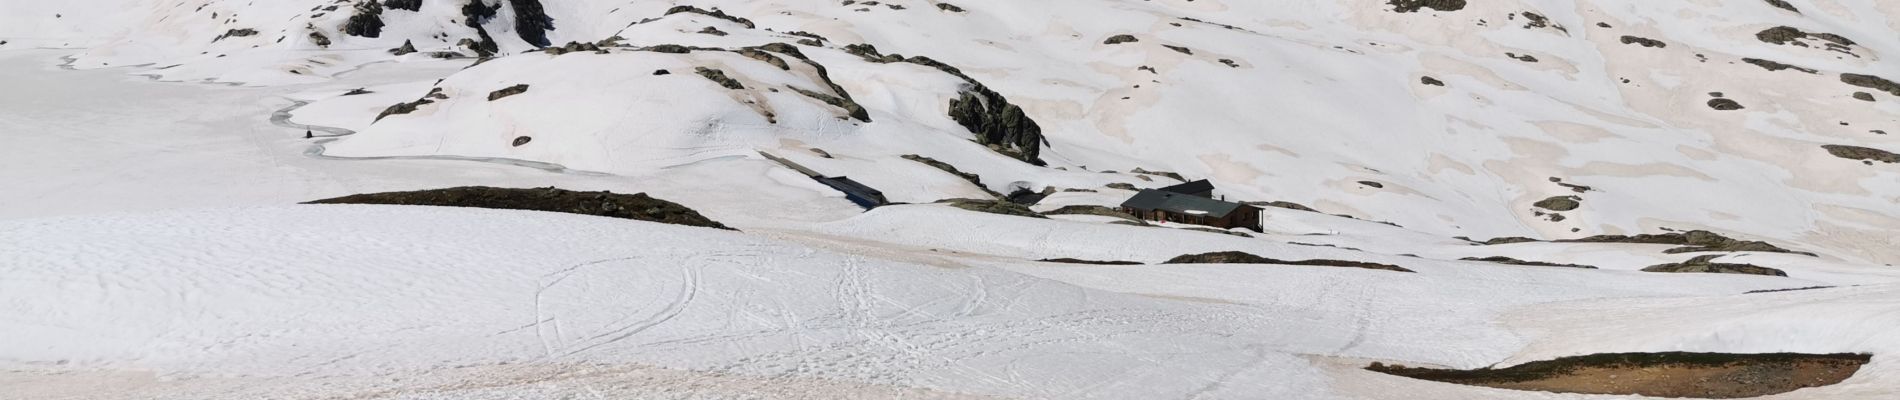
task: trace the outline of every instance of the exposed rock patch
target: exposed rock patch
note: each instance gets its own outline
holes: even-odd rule
[[[502,98],[524,93],[529,89],[529,85],[523,84],[518,84],[506,88],[500,89],[490,93],[487,99],[492,102]]]
[[[1439,11],[1455,11],[1462,10],[1467,4],[1466,0],[1389,0],[1388,4],[1395,7],[1393,11],[1403,13],[1407,13],[1416,12],[1421,9],[1427,8]]]
[[[1370,269],[1403,272],[1415,272],[1395,265],[1354,261],[1332,260],[1311,260],[1291,261],[1268,258],[1237,251],[1183,255],[1169,260],[1163,264],[1267,264],[1342,267]]]
[[[1726,111],[1741,110],[1745,108],[1738,102],[1734,100],[1725,98],[1716,98],[1708,101],[1707,104],[1710,108],[1720,111]]]
[[[1770,71],[1778,71],[1791,69],[1811,74],[1817,74],[1818,70],[1768,60],[1752,58],[1744,58],[1743,62],[1755,65]]]
[[[1900,96],[1900,84],[1878,76],[1847,73],[1843,73],[1841,77],[1842,82],[1852,85],[1862,87],[1883,91],[1892,94],[1896,96]]]
[[[722,70],[705,67],[696,67],[695,72],[727,89],[734,90],[741,90],[746,89],[744,85],[736,80],[729,77]]]
[[[1525,266],[1559,267],[1585,269],[1599,269],[1596,267],[1577,264],[1565,264],[1522,260],[1509,257],[1497,256],[1491,257],[1469,257],[1460,259],[1464,261],[1473,261],[1486,262],[1510,265]]]
[[[1071,258],[1057,258],[1053,259],[1046,259],[1038,260],[1039,262],[1073,264],[1098,265],[1144,265],[1143,263],[1131,261],[1104,261],[1086,260]]]
[[[1558,211],[1570,211],[1575,210],[1581,207],[1580,197],[1576,196],[1559,196],[1548,198],[1534,203],[1533,206],[1547,210]]]
[[[696,211],[676,203],[650,197],[643,193],[628,195],[609,192],[577,192],[550,187],[533,189],[482,187],[459,187],[455,188],[415,191],[363,194],[313,201],[304,204],[371,204],[464,207],[540,211],[588,215],[730,230],[732,229],[703,216]]]
[[[1659,40],[1634,36],[1625,35],[1621,37],[1620,41],[1624,44],[1633,44],[1640,45],[1644,47],[1655,48],[1666,48],[1667,44]]]
[[[1104,43],[1110,45],[1138,42],[1140,40],[1132,35],[1124,34],[1120,34],[1109,37]]]
[[[961,209],[987,213],[1044,219],[1048,218],[1038,213],[1025,206],[1006,201],[974,199],[948,199],[939,202]]]
[[[1693,258],[1685,262],[1654,265],[1641,269],[1645,272],[1680,273],[1707,273],[1760,275],[1784,277],[1788,276],[1783,270],[1746,264],[1724,263],[1716,263],[1712,260],[1723,256],[1719,255],[1706,255]]]
[[[1891,163],[1900,163],[1900,155],[1889,151],[1866,147],[1842,145],[1824,145],[1823,148],[1836,157],[1855,160],[1860,160],[1869,164],[1874,162]]]
[[[1533,362],[1500,369],[1459,370],[1409,367],[1374,363],[1366,370],[1423,380],[1508,389],[1565,393],[1651,396],[1656,397],[1733,398],[1755,397],[1789,392],[1804,388],[1832,385],[1853,376],[1872,356],[1861,354],[1735,354],[1670,352],[1666,353],[1629,353],[1588,355]]]

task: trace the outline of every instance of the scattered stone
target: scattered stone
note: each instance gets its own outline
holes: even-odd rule
[[[1358,183],[1365,186],[1374,188],[1378,189],[1382,189],[1385,187],[1382,183],[1371,181],[1358,181]]]
[[[1401,272],[1416,272],[1394,265],[1367,262],[1332,260],[1313,260],[1291,261],[1273,259],[1237,251],[1183,255],[1169,260],[1163,264],[1273,264],[1288,265],[1341,267],[1371,269]]]
[[[521,136],[514,139],[512,143],[512,147],[519,147],[527,144],[531,142],[533,138],[526,136]]]
[[[1788,276],[1783,270],[1746,264],[1722,263],[1716,263],[1712,262],[1723,255],[1706,255],[1696,257],[1686,262],[1654,265],[1641,269],[1645,272],[1678,273],[1706,273],[1759,275],[1783,277]]]
[[[383,4],[386,8],[404,10],[414,12],[420,11],[424,0],[383,0]]]
[[[1446,86],[1444,82],[1440,80],[1430,76],[1425,76],[1421,78],[1421,83],[1426,85],[1439,86],[1441,87]]]
[[[1765,0],[1768,4],[1772,6],[1790,11],[1799,14],[1800,12],[1795,6],[1791,4],[1784,0]]]
[[[551,187],[534,189],[482,187],[459,187],[455,188],[415,191],[362,194],[308,202],[304,204],[366,204],[464,207],[540,211],[578,214],[731,230],[731,228],[705,217],[693,210],[679,204],[650,197],[643,193],[628,195],[609,192],[576,192]]]
[[[948,3],[938,3],[937,7],[941,10],[949,12],[954,12],[961,13],[966,11],[966,10],[958,6]]]
[[[1110,45],[1139,42],[1139,39],[1132,35],[1124,34],[1120,34],[1109,37],[1104,43],[1105,44]]]
[[[1876,98],[1872,94],[1865,92],[1855,92],[1852,97],[1859,100],[1870,102],[1876,101]]]
[[[718,36],[727,36],[728,33],[720,30],[715,27],[708,26],[697,32],[697,33]]]
[[[1161,45],[1164,47],[1186,55],[1192,55],[1193,53],[1191,49],[1185,47],[1169,45]]]
[[[1732,99],[1720,98],[1708,100],[1707,105],[1711,108],[1720,111],[1727,111],[1740,110],[1745,108],[1738,102]]]

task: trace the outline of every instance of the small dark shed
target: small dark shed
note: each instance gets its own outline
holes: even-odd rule
[[[1140,192],[1122,204],[1122,211],[1146,220],[1202,225],[1226,229],[1237,228],[1244,228],[1258,232],[1263,232],[1261,217],[1263,211],[1258,207],[1208,198],[1193,194],[1186,194],[1153,189],[1148,189]]]
[[[890,203],[881,192],[868,186],[843,176],[837,177],[815,177],[814,179],[845,194],[847,199],[867,209],[873,209]]]

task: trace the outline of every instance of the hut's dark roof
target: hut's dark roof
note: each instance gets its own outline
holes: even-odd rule
[[[1150,189],[1141,191],[1131,198],[1123,203],[1121,207],[1143,210],[1160,210],[1178,214],[1203,215],[1218,218],[1222,218],[1245,205],[1185,194]]]
[[[1210,181],[1204,179],[1161,188],[1157,190],[1168,192],[1187,194],[1207,193],[1213,191],[1214,187]]]

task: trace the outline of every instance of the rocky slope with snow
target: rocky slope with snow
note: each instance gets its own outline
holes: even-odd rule
[[[632,376],[688,396],[773,396],[756,388],[798,387],[780,397],[889,396],[1332,398],[1512,398],[1514,392],[1406,380],[1357,370],[1368,359],[1467,368],[1596,353],[1652,351],[1873,353],[1862,374],[1813,394],[1874,398],[1894,394],[1893,302],[1900,238],[1900,65],[1883,58],[1900,52],[1900,3],[1872,0],[1135,1],[477,0],[0,0],[0,131],[17,144],[1,151],[0,257],[0,290],[0,337],[31,337],[30,344],[1,346],[0,383],[83,399],[85,384],[144,370],[193,384],[113,387],[117,397],[309,395],[332,383],[359,393],[427,387],[447,397],[529,397],[541,369],[593,364],[607,373],[553,379],[579,385]],[[550,187],[654,194],[745,232],[704,232],[519,212],[474,213],[318,206],[147,212],[180,208],[282,205],[361,193],[463,186]],[[925,203],[1028,192],[1050,194],[1033,212],[1118,205],[1137,189],[1208,178],[1228,200],[1271,202],[1264,232],[1241,236],[1130,224],[1111,213],[1024,218],[925,204],[864,210],[763,153],[876,188],[894,203]],[[1152,265],[1183,255],[1236,251],[1271,259],[1396,265],[1412,273],[1303,266]],[[661,258],[617,261],[582,280],[563,267],[657,246],[724,257],[696,264]],[[469,369],[412,386],[374,382],[365,375]],[[1043,259],[1118,261],[1137,265],[1054,266]],[[547,309],[574,313],[575,325],[548,324]],[[357,321],[365,331],[308,329]],[[639,296],[601,290],[605,285],[643,288]],[[311,309],[308,322],[270,318]],[[343,346],[343,338],[367,332],[375,340]],[[541,242],[592,243],[584,251]],[[122,284],[127,276],[175,279]],[[418,249],[389,245],[419,236]]]

